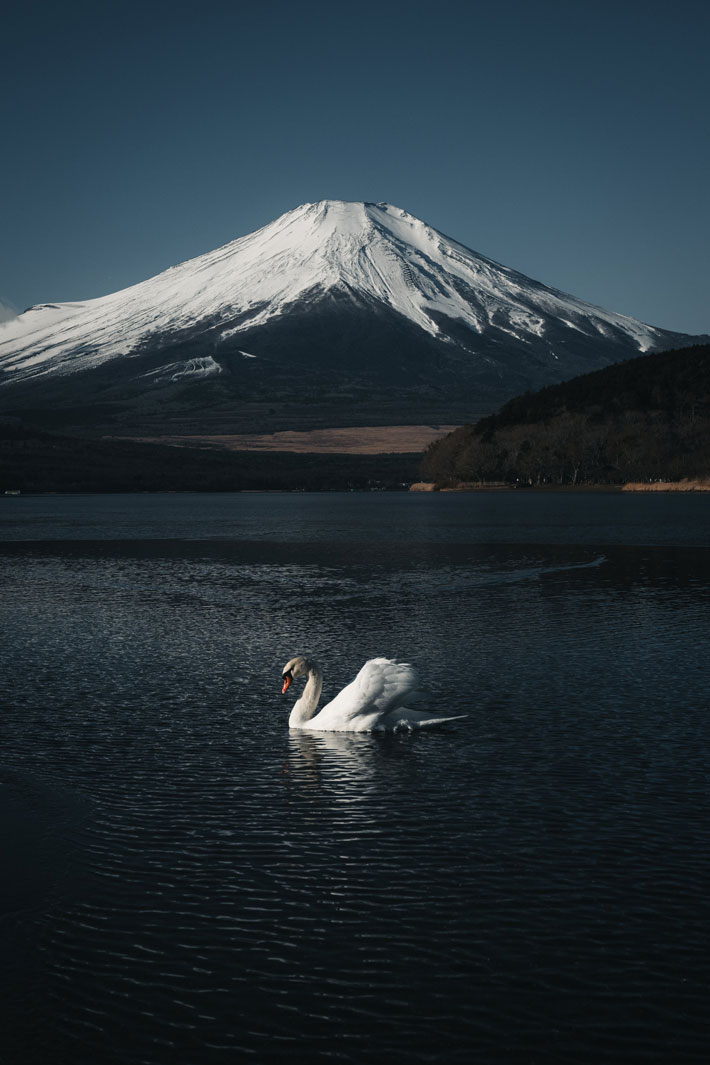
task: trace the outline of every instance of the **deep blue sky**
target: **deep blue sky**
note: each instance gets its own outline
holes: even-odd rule
[[[481,253],[589,301],[660,326],[690,332],[710,332],[708,231],[710,182],[708,4],[697,2],[520,2],[360,2],[346,7],[324,2],[92,2],[40,3],[27,0],[0,23],[2,249],[0,255],[0,299],[21,310],[33,303],[82,299],[119,289],[251,231],[301,203],[327,198],[394,202]]]

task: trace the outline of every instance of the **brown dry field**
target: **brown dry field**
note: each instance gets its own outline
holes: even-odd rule
[[[690,479],[686,478],[676,482],[630,482],[624,485],[622,490],[629,492],[681,492],[710,491],[710,478],[704,478]]]
[[[284,431],[267,434],[196,435],[171,435],[131,438],[142,442],[166,444],[176,446],[208,447],[234,451],[282,452],[333,454],[401,454],[422,452],[432,442],[444,436],[457,427],[453,425],[403,425],[397,426],[374,426],[324,429],[307,431]]]

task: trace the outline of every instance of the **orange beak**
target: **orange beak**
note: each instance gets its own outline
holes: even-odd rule
[[[282,694],[286,693],[292,682],[292,677],[288,674],[284,674],[283,681]]]

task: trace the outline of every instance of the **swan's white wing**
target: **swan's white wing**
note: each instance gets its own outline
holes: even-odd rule
[[[383,658],[377,658],[369,661],[364,665],[354,680],[348,685],[308,723],[313,729],[351,727],[359,718],[368,719],[368,723],[362,722],[363,727],[372,728],[378,719],[404,704],[406,700],[415,690],[419,682],[418,674],[411,665]]]

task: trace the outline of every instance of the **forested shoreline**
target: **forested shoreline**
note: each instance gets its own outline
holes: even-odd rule
[[[300,454],[289,452],[230,452],[202,447],[179,447],[49,432],[15,417],[0,418],[0,492],[223,491],[258,490],[402,490],[419,478],[440,487],[474,486],[561,487],[604,486],[707,478],[710,474],[710,344],[643,356],[509,401],[496,413],[456,430],[428,447],[422,459],[415,454]]]
[[[710,471],[710,344],[642,356],[509,401],[496,413],[457,430],[427,448],[420,470],[422,479],[445,487],[462,482],[543,485],[621,484],[631,481],[641,482],[706,477]]]

